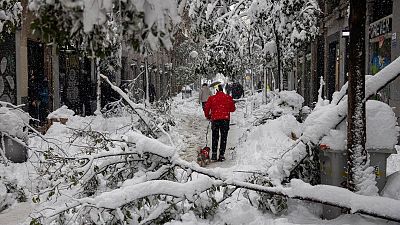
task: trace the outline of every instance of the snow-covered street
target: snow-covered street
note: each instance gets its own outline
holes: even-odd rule
[[[236,111],[231,115],[231,125],[228,137],[228,142],[226,155],[227,160],[223,162],[215,162],[205,167],[213,172],[241,182],[251,178],[253,173],[262,173],[268,170],[292,146],[296,143],[296,138],[302,134],[303,124],[297,121],[292,114],[301,106],[301,100],[296,100],[296,93],[283,93],[280,98],[294,105],[294,108],[283,105],[279,99],[267,105],[262,104],[261,95],[255,95],[238,102]],[[190,211],[181,216],[181,220],[171,221],[166,224],[172,225],[195,224],[214,224],[218,225],[227,224],[235,225],[246,224],[252,225],[261,224],[274,224],[278,225],[291,224],[329,224],[333,225],[346,224],[393,224],[386,221],[358,215],[344,215],[329,221],[320,219],[322,205],[303,201],[289,199],[287,210],[278,215],[274,215],[268,212],[262,213],[248,198],[245,191],[239,189],[221,203],[212,218],[204,219],[199,218]],[[196,162],[198,147],[205,146],[205,136],[208,123],[198,102],[196,92],[192,97],[184,99],[179,95],[173,99],[171,111],[176,125],[170,127],[169,135],[178,154],[194,166]],[[63,109],[53,115],[64,115],[69,118],[66,125],[55,123],[44,137],[61,146],[73,154],[78,153],[80,146],[90,142],[75,135],[74,129],[93,129],[105,132],[118,132],[112,137],[116,138],[120,135],[131,135],[126,128],[131,122],[130,117],[118,117],[112,118],[72,116],[72,111]],[[27,202],[19,203],[14,202],[13,198],[5,199],[11,203],[10,208],[0,213],[0,224],[15,225],[29,223],[38,206],[29,200],[35,197],[27,191]],[[2,177],[12,180],[12,173],[19,174],[17,179],[13,181],[22,187],[36,188],[41,185],[27,175],[35,176],[33,166],[35,162],[30,162],[34,163],[16,164],[11,167],[3,166]],[[160,145],[153,141],[154,143],[140,142],[143,137],[134,135],[135,139],[142,144],[144,150],[152,146],[152,151],[161,153],[171,147]],[[49,145],[40,138],[32,136],[30,141],[32,149],[39,149]],[[398,155],[393,155],[389,160],[387,170],[392,173],[397,171]],[[256,122],[270,113],[281,115],[276,119],[270,119],[259,125],[255,126]],[[393,183],[388,191],[387,196],[392,197],[398,193]],[[204,180],[204,175],[194,173],[192,178],[196,181]],[[159,140],[167,144],[172,145],[164,134]],[[223,198],[223,193],[217,191],[216,198]],[[208,138],[208,146],[211,146],[211,129]],[[81,140],[73,144],[70,139]],[[250,199],[256,200],[256,196],[251,194]],[[392,176],[395,181],[396,176]]]
[[[172,107],[172,114],[176,119],[176,126],[172,127],[171,135],[175,141],[176,146],[179,151],[182,158],[188,161],[196,161],[199,148],[203,148],[207,145],[211,148],[211,124],[204,116],[201,106],[198,102],[198,93],[194,93],[191,98],[181,99],[181,95],[178,95],[174,100]],[[225,167],[229,167],[236,164],[235,151],[235,147],[238,146],[240,137],[243,135],[246,126],[243,123],[243,108],[238,107],[236,112],[231,114],[231,124],[228,136],[226,155],[226,161],[222,162],[215,162],[209,165],[211,168],[216,166]],[[206,134],[208,133],[207,144],[206,142]]]
[[[0,0],[0,225],[312,225],[400,225],[400,45],[397,38],[400,33],[400,0],[95,0]]]

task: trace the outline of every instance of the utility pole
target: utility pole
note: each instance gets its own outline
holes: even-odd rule
[[[364,173],[369,166],[368,154],[365,148],[366,136],[365,101],[364,103],[365,89],[365,32],[366,10],[366,0],[350,0],[350,10],[349,25],[350,29],[349,70],[348,102],[347,133],[347,151],[348,161],[347,168],[348,174],[347,179],[347,183],[349,190],[356,192],[360,191],[360,184],[366,176]]]

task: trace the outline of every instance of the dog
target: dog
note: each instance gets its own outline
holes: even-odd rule
[[[203,167],[209,164],[210,162],[210,153],[211,149],[209,147],[205,147],[203,148],[199,148],[198,150],[197,161],[200,166]]]

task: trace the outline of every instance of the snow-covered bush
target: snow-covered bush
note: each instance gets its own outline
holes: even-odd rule
[[[27,201],[26,194],[23,188],[19,187],[17,183],[16,179],[12,180],[5,177],[0,177],[0,212],[8,208],[17,202],[25,202]]]
[[[139,119],[137,115],[105,118],[100,116],[86,117],[74,116],[74,112],[64,107],[50,114],[50,118],[64,118],[68,119],[65,124],[54,122],[44,137],[33,137],[30,147],[34,150],[36,156],[30,160],[36,166],[38,187],[32,188],[37,191],[32,198],[33,202],[39,204],[33,216],[32,224],[62,224],[73,218],[77,224],[98,223],[105,221],[112,223],[122,223],[163,224],[172,220],[179,220],[181,215],[191,211],[200,218],[208,218],[212,216],[219,204],[215,196],[217,192],[226,192],[227,197],[231,192],[229,188],[220,187],[221,182],[215,180],[209,177],[192,172],[188,167],[195,166],[180,159],[174,148],[140,134],[133,125],[137,124]],[[149,112],[141,112],[152,108],[137,109],[145,117]]]
[[[180,215],[192,210],[199,218],[207,218],[213,214],[218,204],[213,194],[219,187],[219,183],[207,176],[195,175],[183,165],[173,148],[133,131],[116,134],[87,130],[73,129],[70,146],[76,154],[67,157],[55,146],[50,144],[41,159],[42,166],[37,169],[41,180],[49,186],[42,188],[33,199],[35,203],[41,203],[32,222],[37,223],[48,224],[52,222],[56,224],[61,224],[73,218],[77,224],[96,223],[107,221],[111,223],[123,223],[162,224],[173,219],[179,220]]]
[[[301,95],[298,94],[294,91],[286,91],[276,92],[270,91],[267,96],[269,103],[266,105],[262,105],[259,110],[257,110],[254,112],[256,119],[254,123],[257,126],[265,123],[267,120],[274,119],[283,115],[288,115],[286,114],[292,115],[298,118],[301,122],[304,116],[302,110],[303,109],[307,110],[308,109],[303,107],[304,99]]]
[[[16,171],[13,167],[6,150],[11,151],[10,146],[5,142],[6,138],[27,146],[28,142],[28,127],[30,116],[19,108],[18,107],[6,102],[0,102],[0,148],[1,156],[0,161],[1,163],[0,183],[0,211],[4,210],[11,206],[17,202],[26,202],[26,191],[20,184],[16,175]],[[10,176],[9,170],[13,171]],[[27,152],[23,152],[20,154],[24,154]]]
[[[282,91],[277,94],[275,100],[274,98],[273,103],[276,107],[277,105],[276,110],[274,114],[288,114],[299,115],[300,112],[302,108],[302,106],[304,102],[304,98],[300,95],[295,92],[297,91]]]
[[[272,194],[263,192],[251,192],[248,190],[244,190],[243,196],[249,200],[250,204],[256,207],[264,213],[270,212],[276,215],[279,215],[283,213],[287,210],[287,198],[282,196]],[[268,176],[262,175],[254,175],[249,178],[248,182],[256,184],[267,187],[272,187],[273,185],[267,177]]]

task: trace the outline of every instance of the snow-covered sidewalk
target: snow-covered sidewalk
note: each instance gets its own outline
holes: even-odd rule
[[[179,94],[174,100],[172,110],[172,115],[174,115],[176,124],[172,129],[171,135],[179,151],[182,158],[188,161],[196,161],[199,147],[209,146],[211,149],[211,125],[205,117],[201,106],[198,102],[197,93],[195,93],[192,98],[182,99]],[[227,149],[225,155],[227,160],[223,162],[215,162],[207,166],[209,167],[230,167],[236,164],[235,151],[235,147],[239,145],[239,140],[245,130],[243,115],[243,111],[244,109],[237,104],[237,108],[235,112],[231,113],[231,126],[228,134]],[[208,128],[208,133],[207,144],[206,140],[207,126]]]
[[[22,224],[25,220],[29,218],[29,214],[30,214],[33,208],[32,204],[28,202],[23,202],[25,203],[20,203],[13,205],[13,207],[6,210],[0,213],[0,224],[3,225],[17,225]]]

